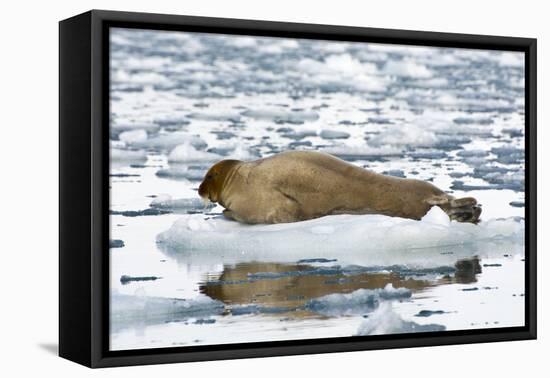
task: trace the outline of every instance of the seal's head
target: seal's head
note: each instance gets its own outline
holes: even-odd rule
[[[198,194],[204,199],[213,202],[219,202],[222,191],[233,171],[241,161],[237,160],[223,160],[210,167],[198,189]]]

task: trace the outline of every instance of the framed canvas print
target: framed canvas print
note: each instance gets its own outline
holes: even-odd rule
[[[102,11],[92,11],[60,22],[60,356],[95,367],[529,339],[536,337],[536,162],[536,40],[532,39]]]

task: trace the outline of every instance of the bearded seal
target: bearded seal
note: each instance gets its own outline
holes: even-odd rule
[[[255,161],[223,160],[213,165],[208,171],[199,187],[198,193],[203,199],[218,203],[225,208],[223,213],[225,217],[244,223],[253,224],[287,223],[307,220],[333,214],[376,214],[420,220],[433,206],[438,206],[446,212],[450,219],[462,222],[478,223],[481,208],[475,199],[470,197],[457,199],[428,182],[382,175],[354,165],[326,153],[311,151],[288,151]]]

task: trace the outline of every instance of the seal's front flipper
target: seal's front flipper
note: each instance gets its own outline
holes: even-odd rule
[[[230,210],[226,209],[224,210],[223,211],[223,216],[229,220],[237,221],[243,223],[247,223],[237,215],[237,214]]]
[[[478,204],[476,199],[472,197],[466,197],[457,199],[450,197],[447,203],[441,203],[437,204],[447,213],[451,220],[454,220],[460,222],[465,222],[477,224],[482,211],[481,206]]]

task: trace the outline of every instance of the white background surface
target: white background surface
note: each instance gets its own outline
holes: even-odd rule
[[[463,377],[468,376],[542,376],[548,367],[549,328],[543,316],[549,312],[547,302],[542,299],[550,281],[544,275],[550,268],[545,255],[548,239],[544,234],[549,219],[542,215],[550,209],[543,193],[548,190],[548,175],[543,168],[550,157],[550,150],[542,148],[550,141],[546,125],[548,114],[543,106],[548,103],[550,30],[544,1],[390,1],[299,1],[293,0],[263,1],[228,0],[164,1],[96,1],[61,2],[13,1],[3,3],[0,39],[1,52],[0,89],[2,96],[0,150],[2,177],[0,188],[2,201],[0,251],[2,258],[0,269],[2,303],[0,313],[0,374],[5,377],[28,376],[39,374],[76,377],[85,376],[179,377],[210,376],[241,377],[362,375]],[[539,341],[531,341],[301,356],[94,370],[90,370],[56,357],[57,342],[58,150],[57,99],[58,21],[92,8],[346,25],[437,31],[538,37],[539,207]]]

